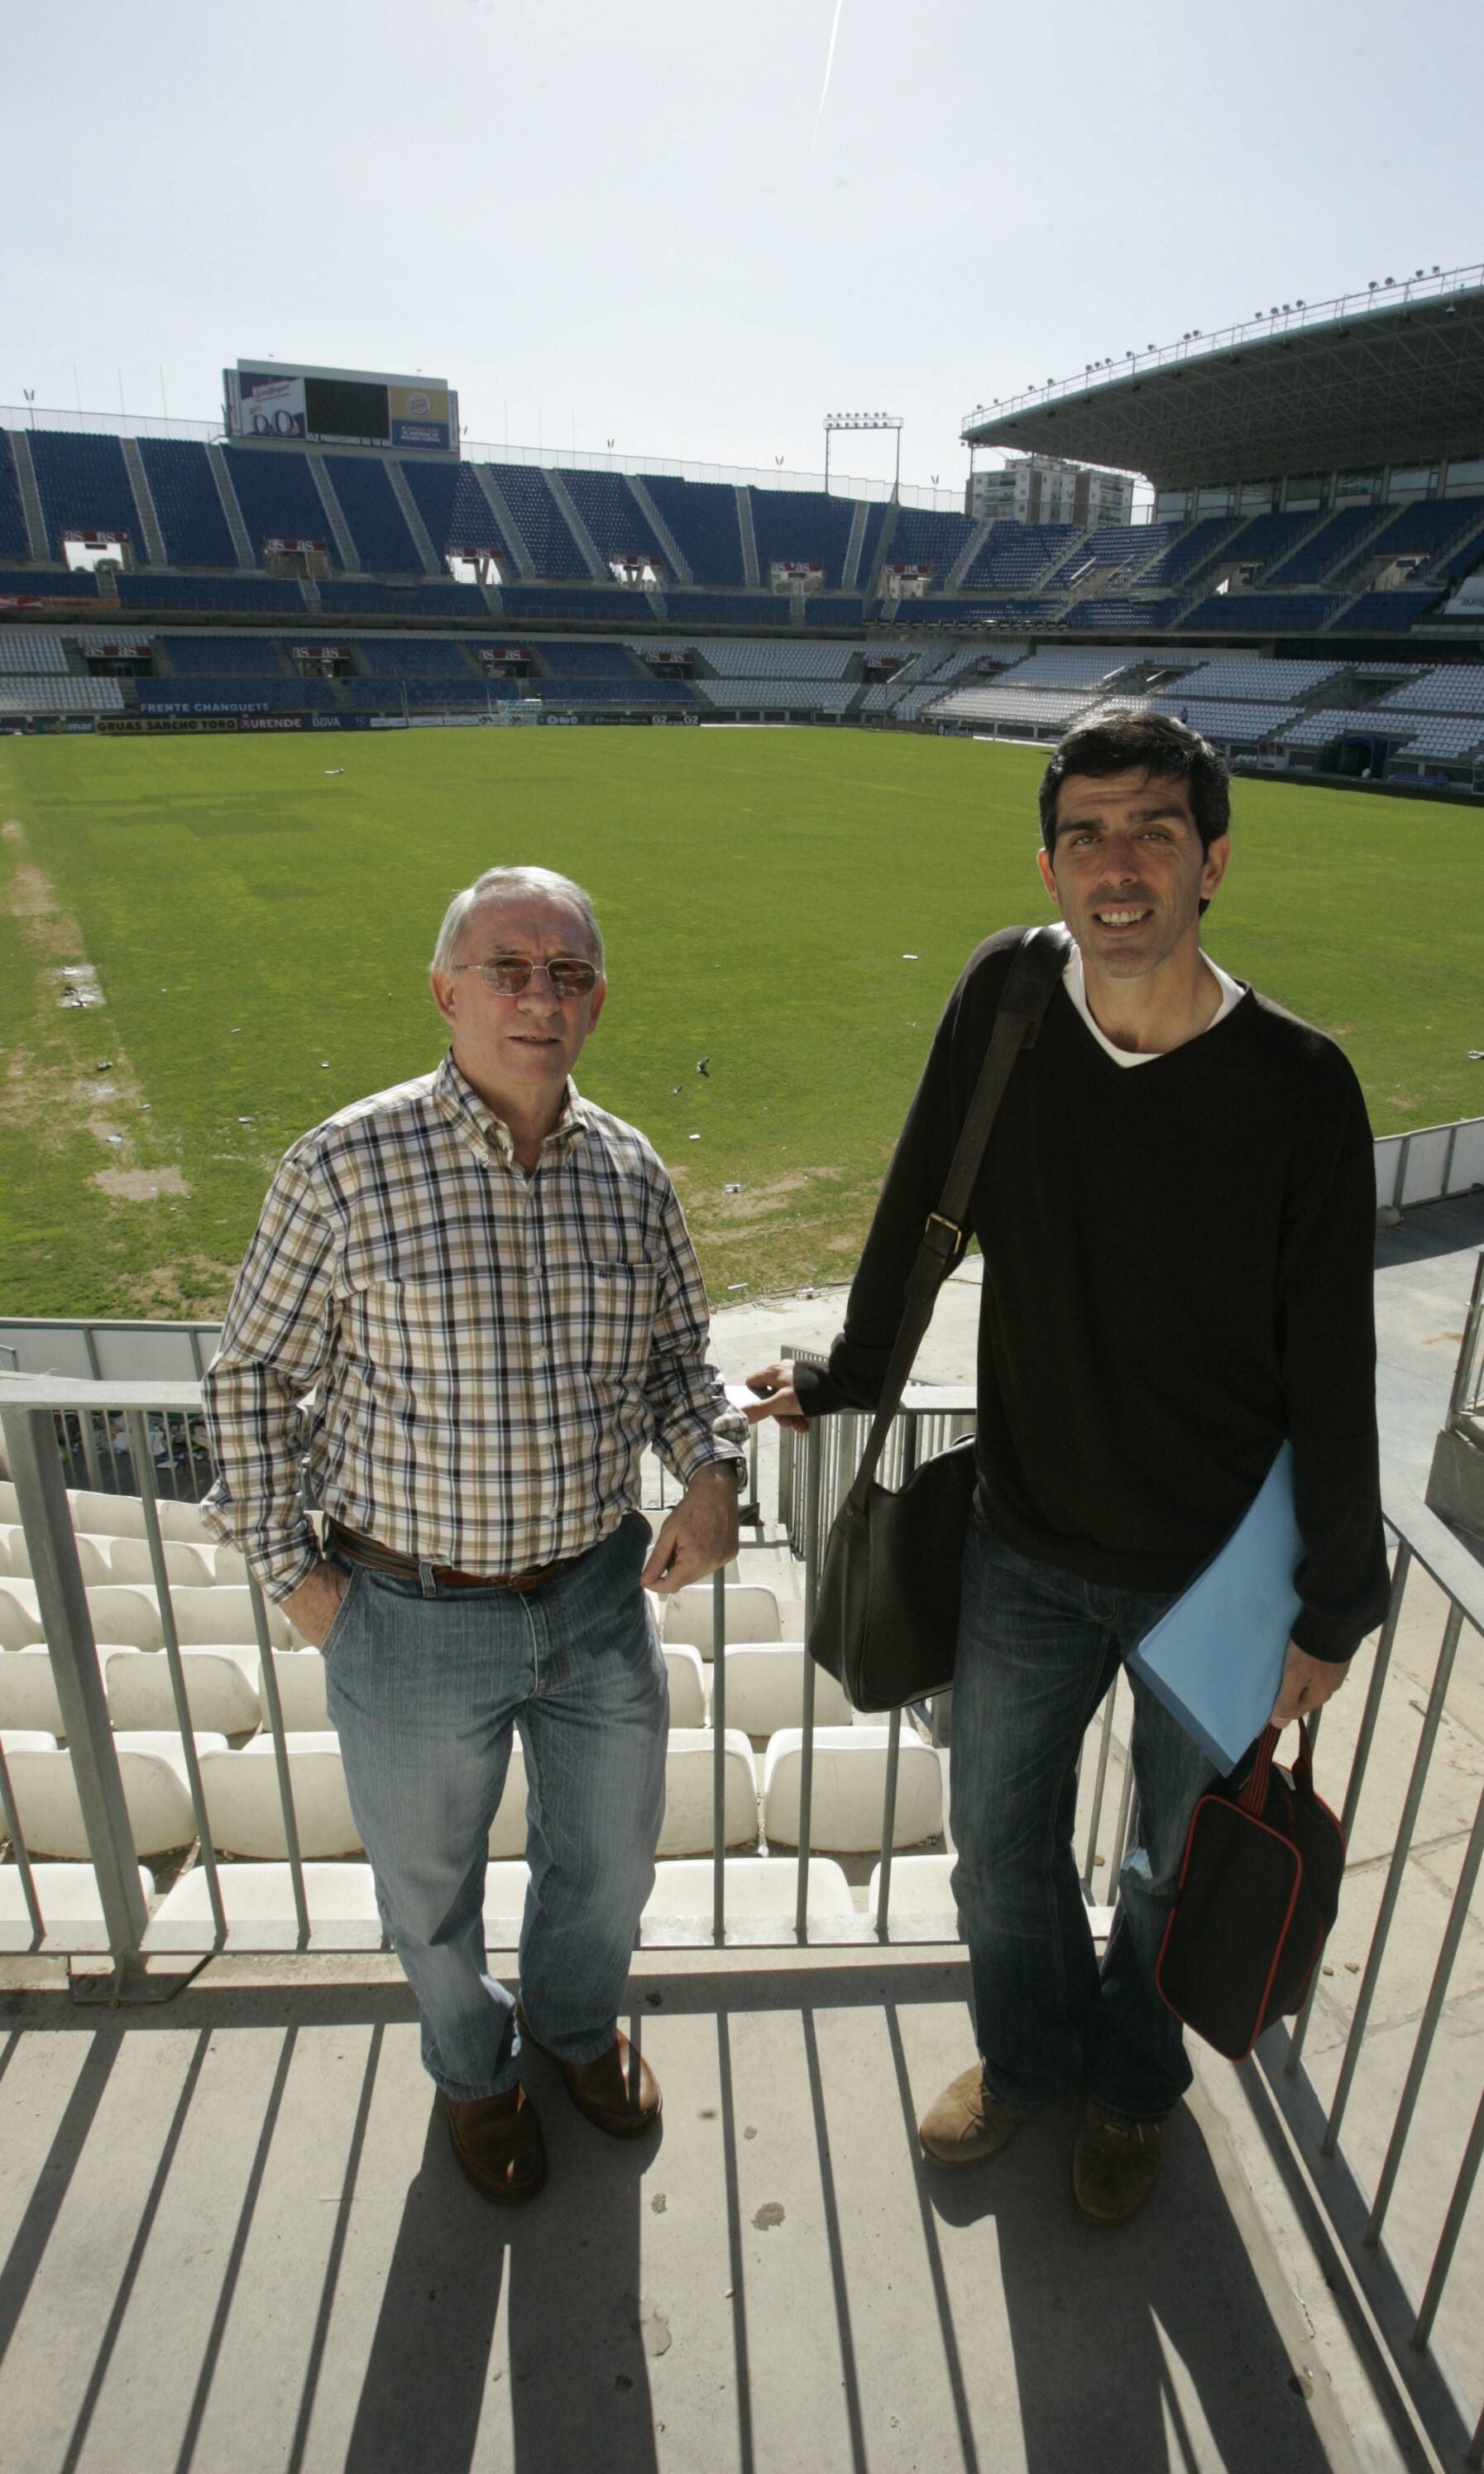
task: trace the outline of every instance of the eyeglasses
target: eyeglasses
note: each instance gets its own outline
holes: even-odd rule
[[[527,989],[536,971],[543,972],[554,996],[562,1001],[590,993],[599,976],[597,966],[589,960],[559,956],[548,962],[535,962],[519,957],[497,957],[484,961],[454,964],[452,972],[476,971],[490,991],[505,995],[519,995]]]

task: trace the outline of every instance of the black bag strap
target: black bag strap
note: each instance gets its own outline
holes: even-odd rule
[[[1065,969],[1070,940],[1063,927],[1049,926],[1025,931],[1011,967],[996,1013],[993,1033],[962,1127],[938,1208],[929,1215],[917,1257],[906,1283],[904,1309],[871,1433],[848,1500],[862,1510],[917,1352],[930,1322],[938,1291],[964,1252],[968,1235],[963,1225],[995,1118],[1017,1058],[1034,1043],[1041,1019]]]

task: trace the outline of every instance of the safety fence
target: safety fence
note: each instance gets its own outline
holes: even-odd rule
[[[1273,2030],[1258,2054],[1354,2273],[1403,2305],[1397,2364],[1411,2389],[1442,2393],[1465,2462],[1484,2463],[1484,2397],[1475,2335],[1484,2258],[1479,2185],[1484,2135],[1477,2002],[1484,1980],[1484,1801],[1472,1754],[1484,1739],[1484,1567],[1390,1470],[1383,1494],[1396,1552],[1389,1612],[1362,1682],[1322,1712],[1325,1772],[1346,1771],[1342,1814],[1352,1859],[1337,1934],[1294,2031]],[[33,1638],[0,1650],[0,1682],[17,1655],[47,1660],[88,1859],[71,1868],[96,1881],[96,1922],[77,1926],[48,1907],[59,1867],[34,1859],[12,1777],[25,1756],[0,1750],[0,1791],[12,1896],[0,1909],[0,1950],[108,1954],[114,1998],[128,2000],[164,1954],[265,1949],[311,1952],[384,1946],[374,1907],[348,1900],[337,1915],[332,1883],[367,1870],[305,1860],[295,1735],[283,1695],[314,1653],[286,1650],[283,1617],[248,1583],[251,1644],[239,1644],[260,1698],[259,1760],[273,1762],[289,1898],[258,1920],[230,1894],[253,1867],[223,1856],[198,1745],[159,1470],[161,1438],[194,1431],[201,1399],[195,1384],[101,1383],[0,1376],[0,1415],[30,1575],[23,1591],[0,1579],[0,1602],[35,1604]],[[767,1799],[737,1823],[738,1732],[729,1725],[729,1686],[739,1672],[727,1580],[709,1584],[709,1846],[683,1872],[688,1895],[644,1923],[644,1946],[952,1944],[959,1935],[941,1807],[929,1808],[932,1853],[901,1832],[905,1763],[951,1765],[951,1707],[895,1713],[876,1727],[834,1726],[818,1714],[826,1682],[800,1651],[796,1782],[785,1830],[769,1827]],[[68,1490],[88,1428],[124,1439],[134,1478],[190,1817],[176,1871],[198,1881],[194,1923],[168,1920],[139,1862]],[[867,1421],[844,1416],[780,1441],[771,1553],[788,1548],[806,1633],[827,1527],[859,1462]],[[1107,1930],[1113,1885],[1137,1818],[1126,1683],[1113,1690],[1084,1751],[1077,1809],[1077,1863],[1095,1929]],[[882,1464],[889,1485],[972,1425],[972,1395],[961,1389],[910,1389]],[[881,1802],[869,1887],[863,1839],[850,1861],[820,1849],[821,1792],[857,1745]],[[491,1947],[514,1947],[515,1914]]]

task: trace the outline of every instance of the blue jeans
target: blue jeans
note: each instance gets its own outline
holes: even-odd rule
[[[518,1728],[528,1768],[527,1854],[531,1874],[519,1945],[520,2000],[534,2038],[563,2060],[586,2063],[610,2048],[663,1814],[668,1703],[665,1665],[638,1580],[650,1540],[647,1522],[632,1513],[605,1541],[533,1592],[439,1589],[424,1596],[418,1581],[350,1564],[351,1583],[325,1642],[328,1715],[339,1734],[351,1809],[372,1867],[382,1919],[420,2005],[423,2066],[451,2098],[476,2099],[508,2090],[517,2080],[520,2048],[513,2000],[488,1970],[482,1913],[489,1831],[504,1786],[514,1728]]]
[[[1015,1553],[971,1520],[966,1548],[953,1706],[950,1797],[957,1862],[952,1881],[970,1954],[970,2001],[987,2089],[1002,2101],[1027,2110],[1079,2088],[1106,2114],[1128,2122],[1161,2120],[1191,2082],[1180,2025],[1157,1992],[1155,1968],[1195,1802],[1217,1773],[1178,1723],[1134,1677],[1133,1767],[1139,1800],[1139,1829],[1121,1870],[1116,1919],[1100,1972],[1073,1854],[1077,1759],[1085,1733],[1133,1644],[1169,1597],[1094,1585]]]

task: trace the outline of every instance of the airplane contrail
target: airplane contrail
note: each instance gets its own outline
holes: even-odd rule
[[[816,151],[818,135],[829,85],[844,0],[835,0],[835,4],[821,93],[811,143],[811,155]]]

